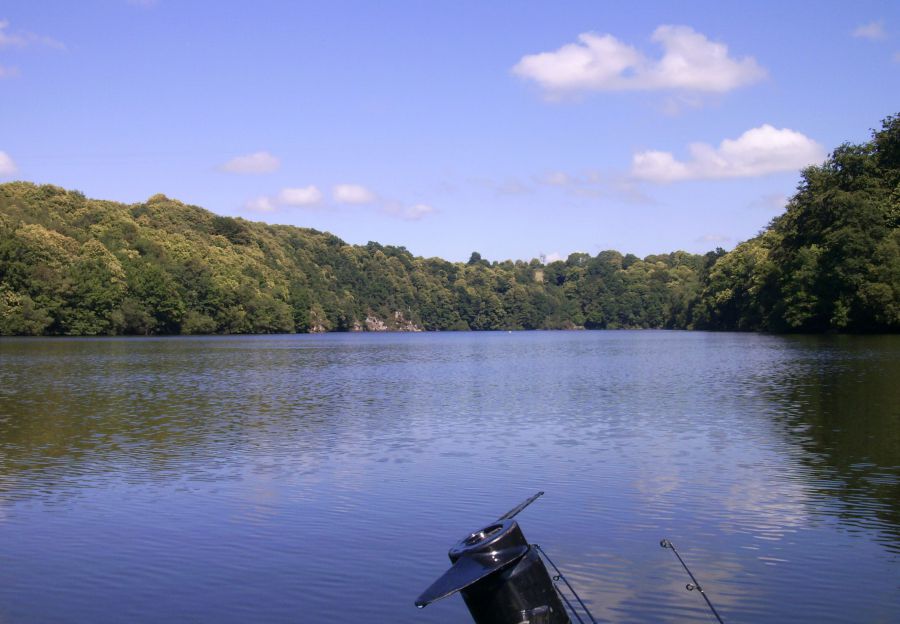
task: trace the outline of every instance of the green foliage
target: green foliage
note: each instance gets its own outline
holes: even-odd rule
[[[685,327],[688,303],[698,290],[702,258],[681,252],[644,259],[606,251],[594,258],[582,253],[544,267],[538,260],[490,262],[474,251],[466,264],[414,257],[405,248],[379,245],[351,246],[332,235],[313,230],[265,224],[218,216],[159,194],[133,206],[87,199],[81,193],[23,183],[0,184],[0,332],[7,334],[175,334],[346,331],[369,329],[485,330],[590,327]],[[869,297],[884,296],[874,290]]]
[[[19,294],[0,287],[0,335],[42,335],[52,323],[52,318],[46,310],[42,309],[26,294]]]
[[[889,117],[866,145],[841,145],[822,166],[807,168],[796,196],[764,232],[727,253],[719,249],[702,256],[679,251],[642,258],[608,249],[594,256],[581,252],[544,266],[539,260],[491,262],[474,251],[465,264],[412,256],[405,248],[379,245],[351,246],[331,234],[310,229],[269,225],[216,215],[158,194],[134,206],[85,198],[80,192],[19,182],[0,185],[0,335],[184,334],[349,331],[372,329],[481,330],[576,328],[694,328],[785,331],[897,331],[900,320],[900,117]]]
[[[897,245],[900,209],[900,116],[886,118],[881,130],[873,132],[872,140],[862,145],[845,144],[835,149],[823,165],[805,169],[800,187],[783,214],[774,220],[767,231],[721,258],[712,266],[701,296],[701,316],[698,326],[715,328],[784,331],[897,331],[900,327],[900,250]]]

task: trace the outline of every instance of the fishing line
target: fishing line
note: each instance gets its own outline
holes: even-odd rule
[[[543,557],[550,565],[556,573],[552,580],[557,581],[561,580],[566,586],[578,602],[585,613],[593,624],[597,624],[597,621],[591,613],[586,605],[560,570],[538,544],[531,544]],[[562,592],[558,592],[564,601],[581,624],[585,623],[573,606]]]

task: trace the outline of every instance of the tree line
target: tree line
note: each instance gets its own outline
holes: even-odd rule
[[[0,335],[69,335],[265,333],[391,329],[454,330],[664,328],[784,331],[897,331],[900,320],[900,117],[889,117],[867,144],[839,146],[823,165],[804,169],[800,186],[784,212],[759,235],[727,253],[720,249],[701,255],[681,251],[642,258],[616,251],[571,254],[564,262],[487,261],[476,252],[465,263],[413,256],[406,248],[376,244],[350,245],[331,234],[304,228],[264,224],[223,216],[159,195],[133,205],[87,198],[78,191],[21,182],[0,185]]]

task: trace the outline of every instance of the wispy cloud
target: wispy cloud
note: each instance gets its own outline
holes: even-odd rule
[[[260,196],[246,202],[244,207],[248,210],[261,213],[267,213],[274,212],[277,207],[270,196]]]
[[[153,8],[159,4],[159,0],[126,0],[127,4],[128,4],[142,8]]]
[[[426,216],[435,212],[435,209],[429,205],[421,203],[416,203],[400,213],[402,217],[411,220],[418,220]]]
[[[861,25],[852,31],[852,37],[861,38],[872,40],[882,40],[886,38],[887,34],[885,30],[883,21],[880,20]]]
[[[305,187],[283,188],[276,198],[276,202],[280,205],[298,207],[304,207],[315,206],[321,203],[323,195],[319,189],[314,185],[310,185]]]
[[[411,205],[404,205],[398,202],[388,202],[382,209],[384,213],[406,220],[413,221],[419,220],[435,212],[435,209],[431,206],[423,203],[419,203]]]
[[[66,50],[65,44],[51,37],[24,31],[11,32],[9,29],[9,20],[0,20],[0,48],[9,47],[19,48],[36,47],[47,47],[59,50]]]
[[[17,166],[11,157],[5,152],[0,150],[0,176],[10,176],[15,174],[18,170]]]
[[[824,159],[825,154],[821,145],[801,133],[785,128],[779,129],[766,124],[746,131],[736,139],[724,139],[717,148],[705,143],[693,143],[688,148],[691,157],[684,161],[676,159],[672,152],[656,151],[644,151],[633,155],[632,174],[636,179],[662,183],[693,179],[707,179],[760,176],[776,172],[796,170]]]
[[[686,26],[662,25],[653,32],[652,40],[664,49],[660,58],[650,58],[634,47],[609,34],[584,33],[578,36],[578,42],[565,45],[554,51],[524,56],[512,69],[513,73],[525,79],[533,80],[551,97],[587,91],[665,90],[722,93],[763,80],[768,73],[751,57],[734,58],[730,56],[726,45],[714,41]]]
[[[287,207],[314,208],[320,204],[323,197],[321,192],[314,184],[304,187],[293,187],[283,188],[277,195],[263,195],[252,199],[245,203],[244,207],[252,212],[269,213],[274,212],[280,208]]]
[[[317,186],[287,187],[273,195],[262,195],[245,202],[244,208],[249,211],[260,213],[271,213],[291,208],[299,208],[309,210],[322,210],[335,212],[346,206],[353,205],[367,205],[385,215],[409,221],[417,221],[437,212],[433,206],[423,203],[409,204],[386,198],[381,198],[373,191],[361,185],[355,184],[338,184],[332,190],[332,202],[326,202],[324,195]]]
[[[280,167],[280,160],[265,150],[254,153],[233,158],[219,167],[221,171],[237,174],[261,174],[273,172]]]
[[[25,31],[11,31],[9,21],[4,19],[0,19],[0,49],[7,49],[12,48],[21,49],[39,47],[43,47],[58,50],[65,50],[66,48],[63,43],[51,37],[37,34]],[[18,67],[0,64],[0,79],[17,77],[20,73]]]
[[[375,201],[376,195],[370,190],[364,186],[357,184],[337,184],[332,191],[332,196],[335,202],[343,204],[367,204]]]

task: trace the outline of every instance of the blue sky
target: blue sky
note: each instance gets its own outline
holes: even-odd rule
[[[561,256],[612,249],[644,255],[682,249],[700,253],[752,237],[779,212],[799,181],[798,169],[845,141],[864,142],[883,117],[900,112],[900,3],[896,2],[454,2],[241,2],[185,0],[24,1],[0,4],[0,181],[20,179],[78,189],[93,197],[137,203],[158,192],[223,214],[327,230],[352,243],[402,244],[416,254],[464,261],[474,249],[490,260]]]

